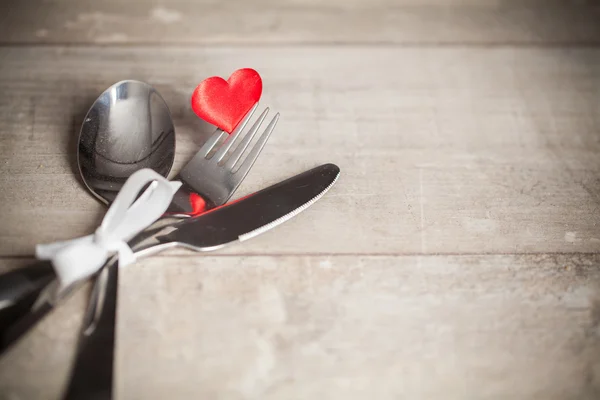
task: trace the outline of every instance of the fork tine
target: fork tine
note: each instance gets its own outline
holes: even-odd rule
[[[247,124],[254,113],[258,106],[258,102],[257,102],[237,126],[230,136],[217,152],[215,155],[216,162],[220,162],[238,138]]]
[[[251,168],[268,140],[276,125],[279,118],[279,112],[273,118],[257,142],[254,146],[249,154],[235,173],[235,174],[239,176],[236,178],[242,180]]]
[[[213,149],[217,143],[219,143],[222,137],[227,134],[227,133],[220,129],[217,129],[215,132],[209,139],[202,147],[199,151],[198,154],[200,154],[203,158],[207,156]]]
[[[225,164],[225,168],[229,169],[231,170],[240,158],[248,146],[262,124],[268,113],[269,109],[267,106],[260,116],[249,131],[244,137],[241,143],[238,145]]]

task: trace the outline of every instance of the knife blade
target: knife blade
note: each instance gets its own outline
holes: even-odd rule
[[[140,243],[132,247],[138,256],[155,252],[174,246],[182,246],[198,251],[214,251],[234,242],[247,240],[270,230],[297,215],[321,198],[337,180],[340,170],[336,165],[326,164],[300,174],[257,192],[207,212],[195,218],[184,220],[173,226],[164,227],[169,233],[153,235],[154,243]],[[79,338],[78,355],[64,400],[78,400],[97,399],[108,400],[112,398],[116,312],[117,304],[112,300],[117,289],[116,277],[117,263],[103,269],[103,282],[113,282],[97,289],[106,292],[106,296],[92,296],[93,298],[108,299],[108,304],[94,304],[88,310],[87,320]]]
[[[330,186],[334,184],[339,174],[339,168],[332,164],[326,164],[280,182],[258,192],[216,208],[204,214],[200,225],[195,220],[184,220],[167,234],[155,236],[160,243],[172,243],[195,250],[214,250],[237,240],[244,241],[263,233],[288,220],[310,206],[326,193]]]

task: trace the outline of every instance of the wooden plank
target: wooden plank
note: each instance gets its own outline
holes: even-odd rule
[[[253,66],[262,72],[265,86],[262,103],[283,114],[278,129],[236,196],[248,193],[322,163],[335,161],[342,169],[342,177],[334,189],[310,210],[273,233],[228,250],[230,254],[350,254],[596,252],[600,249],[599,130],[600,49],[412,49],[349,47],[343,48],[202,48],[194,51],[184,48],[105,48],[100,54],[95,48],[1,48],[0,52],[0,177],[3,189],[0,193],[0,256],[33,254],[34,244],[71,238],[91,232],[103,216],[103,207],[88,195],[76,177],[75,154],[78,127],[93,98],[114,82],[128,78],[141,79],[156,85],[172,109],[178,138],[175,174],[215,128],[200,121],[189,108],[189,97],[196,84],[209,75],[227,75],[238,67]]]
[[[242,0],[223,2],[212,0],[175,0],[162,4],[151,1],[131,1],[124,4],[119,0],[99,1],[40,0],[25,2],[14,0],[6,0],[0,6],[0,43],[25,43],[138,44],[142,43],[231,44],[370,43],[425,44],[600,44],[600,7],[592,1],[497,1],[433,0],[425,2],[414,0],[384,0],[370,1],[264,0],[249,2]]]
[[[117,355],[117,399],[187,399],[192,398],[255,399],[325,398],[334,400],[419,398],[436,399],[495,398],[541,399],[596,399],[600,393],[600,255],[579,255],[529,256],[462,256],[356,257],[352,256],[244,257],[156,257],[123,270],[120,289]],[[9,398],[58,399],[72,354],[74,326],[81,316],[74,300],[0,360],[0,392]]]

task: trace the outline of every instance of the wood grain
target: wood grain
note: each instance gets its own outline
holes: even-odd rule
[[[322,163],[333,162],[342,167],[341,179],[327,195],[301,215],[269,233],[208,256],[175,249],[122,270],[119,290],[116,392],[118,399],[428,399],[600,399],[600,4],[593,0],[342,0],[174,1],[4,0],[0,8],[0,272],[26,264],[36,244],[89,234],[98,225],[105,209],[88,194],[77,176],[76,145],[79,127],[89,106],[105,88],[122,79],[140,79],[155,85],[170,106],[177,131],[176,174],[214,130],[191,112],[188,99],[197,83],[211,75],[225,76],[241,67],[257,68],[266,84],[262,104],[283,114],[277,129],[236,198]],[[0,360],[0,400],[62,398],[88,291],[86,287],[54,312]]]
[[[132,78],[154,83],[172,109],[178,138],[175,174],[215,128],[200,122],[189,108],[189,97],[196,84],[209,75],[224,75],[249,64],[261,71],[265,84],[262,104],[282,113],[278,128],[237,195],[238,197],[322,163],[333,162],[341,166],[342,177],[332,191],[305,214],[263,237],[228,250],[232,254],[374,254],[596,252],[600,249],[600,180],[600,135],[600,50],[588,49],[412,49],[356,47],[328,48],[306,46],[302,48],[202,48],[192,52],[186,48],[106,48],[102,50],[58,47],[0,48],[0,91],[0,173],[3,189],[0,193],[0,256],[31,255],[35,244],[87,234],[98,224],[104,210],[78,182],[75,153],[79,124],[95,97],[115,81]]]
[[[594,1],[486,0],[482,1],[466,0],[378,0],[374,1],[350,0],[330,0],[325,2],[316,0],[262,0],[258,1],[176,0],[165,2],[130,1],[125,3],[117,0],[99,1],[39,0],[31,1],[5,0],[0,6],[0,42],[7,44],[53,43],[58,44],[142,44],[323,44],[409,44],[538,45],[575,44],[598,45],[600,41],[600,6]]]
[[[117,358],[117,399],[179,399],[202,398],[237,399],[387,399],[410,398],[449,399],[596,399],[600,393],[600,255],[537,256],[427,256],[391,257],[305,256],[275,257],[255,256],[155,257],[123,270],[120,289]],[[73,330],[80,315],[81,296],[54,315],[0,361],[0,392],[7,398],[58,399],[72,354]]]

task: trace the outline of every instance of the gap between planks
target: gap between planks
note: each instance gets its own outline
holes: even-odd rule
[[[536,256],[578,256],[587,257],[600,255],[600,252],[525,252],[519,253],[505,252],[478,252],[456,253],[451,252],[435,253],[413,253],[409,252],[403,253],[389,253],[383,252],[361,253],[354,253],[350,252],[346,253],[244,253],[226,254],[220,253],[202,254],[205,256],[227,258],[235,258],[244,257],[248,258],[271,257],[423,257],[427,258],[442,257],[491,257],[502,256],[506,257],[511,256],[519,257]],[[152,255],[151,258],[187,258],[200,257],[195,251],[188,254],[160,254]],[[0,260],[24,260],[35,259],[35,256],[21,255],[1,255]],[[147,257],[144,257],[141,261]]]
[[[600,41],[564,42],[529,43],[515,42],[489,42],[485,43],[461,41],[453,42],[430,42],[422,43],[417,41],[411,42],[378,41],[374,42],[358,41],[343,41],[319,42],[315,41],[266,43],[262,42],[243,42],[197,43],[165,42],[96,43],[42,42],[10,43],[0,40],[0,48],[31,48],[35,47],[54,48],[66,47],[71,48],[196,48],[218,49],[224,47],[231,48],[246,48],[250,47],[261,48],[292,48],[315,47],[323,48],[332,47],[346,48],[353,47],[383,48],[387,47],[394,48],[416,49],[420,48],[429,49],[463,48],[484,49],[489,48],[493,49],[501,48],[561,49],[565,48],[594,50],[600,48]]]

